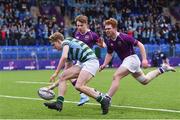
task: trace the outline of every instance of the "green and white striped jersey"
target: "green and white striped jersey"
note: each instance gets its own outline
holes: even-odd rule
[[[77,60],[81,62],[84,62],[90,59],[97,59],[96,55],[95,54],[92,49],[87,46],[89,45],[87,45],[81,41],[78,40],[74,38],[67,38],[62,42],[62,46],[63,48],[66,44],[67,45],[69,46],[68,59],[69,60]]]

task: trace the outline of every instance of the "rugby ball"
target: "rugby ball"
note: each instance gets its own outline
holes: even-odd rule
[[[48,88],[44,87],[43,87],[38,90],[38,94],[42,99],[47,100],[51,100],[55,98],[55,94],[53,90],[49,90]]]

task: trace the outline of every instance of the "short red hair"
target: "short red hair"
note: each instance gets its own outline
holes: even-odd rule
[[[110,25],[114,28],[117,28],[118,23],[116,19],[113,18],[109,18],[111,19],[105,20],[104,25]]]

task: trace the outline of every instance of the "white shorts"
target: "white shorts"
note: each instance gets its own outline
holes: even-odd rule
[[[133,73],[138,72],[142,71],[141,70],[140,65],[141,63],[138,56],[136,55],[131,55],[127,57],[123,60],[123,61],[121,65],[122,66],[126,68],[131,72]]]
[[[78,62],[74,65],[78,65],[81,69],[82,70],[86,71],[90,73],[91,73],[94,77],[96,73],[99,69],[99,61],[96,59],[91,59],[87,61],[82,63],[83,62],[77,61]]]

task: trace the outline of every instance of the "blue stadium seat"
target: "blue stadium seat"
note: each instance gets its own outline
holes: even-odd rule
[[[38,59],[59,59],[62,53],[52,48],[54,47],[51,46],[1,46],[0,49],[1,57],[0,55],[1,59],[33,59],[36,57],[33,55],[37,55]],[[169,47],[171,47],[167,44],[163,44],[159,46],[159,45],[146,44],[145,47],[147,53],[150,58],[154,52],[158,50],[160,50],[168,55],[169,51]],[[180,56],[180,44],[176,44],[175,54],[178,56]],[[101,58],[104,58],[106,54],[107,50],[107,48],[103,48],[105,49],[101,49]],[[136,46],[135,51],[138,55],[140,55],[139,47],[138,49]]]

